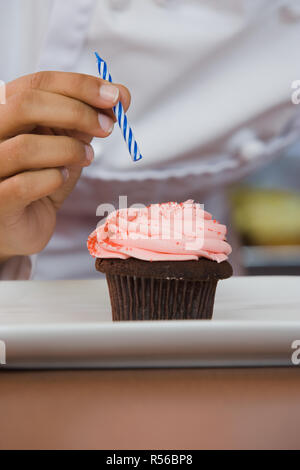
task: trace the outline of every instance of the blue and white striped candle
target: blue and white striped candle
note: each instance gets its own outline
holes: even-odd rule
[[[119,103],[112,109],[115,115],[118,122],[124,138],[128,146],[129,152],[134,162],[140,161],[143,158],[136,141],[129,123],[123,107],[120,100]],[[106,62],[96,52],[95,54],[97,58],[98,64],[98,68],[100,76],[103,80],[106,80],[112,83],[112,78],[108,70]]]

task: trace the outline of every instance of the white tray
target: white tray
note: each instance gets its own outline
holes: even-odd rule
[[[213,321],[177,321],[112,323],[107,288],[104,280],[39,282],[0,282],[0,339],[6,343],[6,368],[102,368],[145,367],[194,367],[291,365],[292,343],[300,338],[300,277],[242,277],[221,281],[218,286]]]

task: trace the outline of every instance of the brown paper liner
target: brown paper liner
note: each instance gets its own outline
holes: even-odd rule
[[[110,294],[113,320],[118,321],[153,320],[212,319],[215,293],[218,280],[214,279],[207,281],[196,281],[172,279],[139,278],[134,276],[114,275],[106,273],[106,276]]]

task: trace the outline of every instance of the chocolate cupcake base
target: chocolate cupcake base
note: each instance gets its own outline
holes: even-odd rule
[[[197,261],[188,261],[170,262],[160,261],[151,263],[131,258],[127,260],[111,259],[96,259],[96,269],[105,273],[109,289],[112,309],[113,321],[153,320],[211,319],[213,314],[214,299],[218,280],[227,278],[232,275],[231,265],[226,261],[218,263],[203,258]]]
[[[217,284],[217,280],[209,281],[189,281],[173,279],[169,280],[150,278],[138,278],[129,276],[107,275],[107,281],[111,300],[113,321],[140,320],[172,320],[195,319],[211,319],[213,312],[214,299]]]

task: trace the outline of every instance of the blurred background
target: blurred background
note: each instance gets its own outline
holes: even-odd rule
[[[279,159],[242,181],[237,185],[232,186],[230,193],[233,207],[233,220],[242,242],[242,259],[247,274],[256,275],[300,275],[300,184],[299,180],[300,170],[300,143],[294,145]]]
[[[0,78],[7,82],[19,76],[39,70],[69,71],[93,75],[97,73],[94,51],[98,51],[109,62],[109,70],[116,81],[126,84],[132,93],[132,105],[127,114],[145,158],[134,166],[118,128],[108,139],[94,139],[95,160],[92,166],[84,169],[82,177],[59,213],[55,233],[46,249],[38,257],[34,279],[88,279],[96,276],[93,260],[87,255],[86,240],[99,221],[95,213],[100,203],[108,203],[117,208],[119,196],[128,195],[128,204],[193,199],[204,204],[209,212],[228,227],[228,240],[234,248],[230,259],[236,275],[300,275],[300,107],[291,101],[291,84],[300,77],[298,44],[300,37],[300,1],[293,0],[75,0],[0,0]]]

